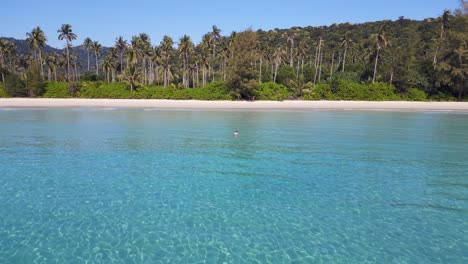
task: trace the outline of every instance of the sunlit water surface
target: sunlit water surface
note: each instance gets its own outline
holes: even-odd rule
[[[0,263],[300,263],[468,263],[468,114],[452,112],[291,111],[240,111],[85,109],[2,109],[0,116]],[[240,130],[239,138],[233,137],[232,131]]]

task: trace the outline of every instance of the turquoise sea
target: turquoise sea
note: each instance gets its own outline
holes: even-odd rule
[[[445,112],[327,111],[239,111],[112,109],[0,109],[0,263],[452,263],[468,263],[468,113]],[[232,133],[237,129],[241,133],[236,139]]]

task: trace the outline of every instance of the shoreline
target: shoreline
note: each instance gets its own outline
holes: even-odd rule
[[[288,110],[389,110],[415,110],[468,111],[468,102],[424,102],[402,101],[252,101],[211,101],[189,100],[142,99],[82,99],[74,98],[66,99],[44,98],[0,98],[0,109],[11,108],[110,108],[134,108],[177,109],[236,109],[253,110],[257,109]]]

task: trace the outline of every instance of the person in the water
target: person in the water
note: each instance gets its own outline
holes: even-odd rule
[[[233,134],[236,138],[239,134],[238,130],[235,130]]]

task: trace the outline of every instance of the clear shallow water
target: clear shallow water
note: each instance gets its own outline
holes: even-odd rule
[[[468,114],[432,112],[424,113],[336,111],[181,111],[94,109],[0,109],[0,263],[199,263],[468,263]],[[231,136],[235,128],[241,132],[238,138]]]

